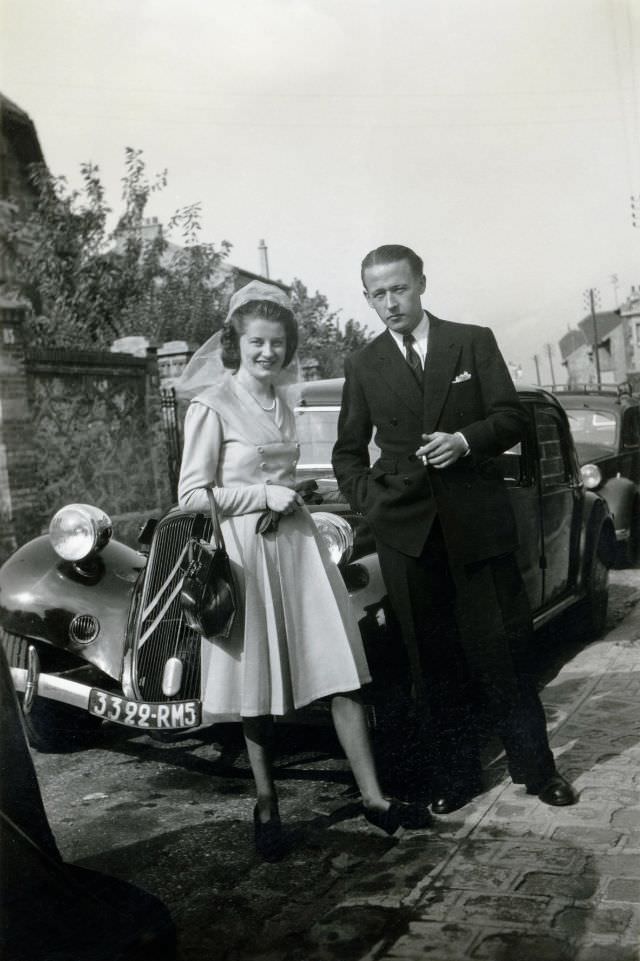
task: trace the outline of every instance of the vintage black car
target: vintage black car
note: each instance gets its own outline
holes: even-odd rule
[[[0,637],[10,662],[14,684],[20,693],[32,745],[42,750],[56,750],[81,733],[88,736],[106,721],[142,731],[186,731],[213,723],[201,707],[200,637],[185,625],[178,596],[166,604],[182,574],[175,565],[191,532],[198,528],[208,535],[207,519],[175,509],[143,527],[138,551],[115,540],[108,517],[101,509],[88,505],[68,505],[56,513],[49,532],[20,547],[0,569]],[[528,414],[528,427],[521,443],[498,459],[511,494],[520,532],[519,558],[538,627],[574,606],[585,631],[594,636],[604,629],[608,594],[608,574],[615,546],[614,526],[605,501],[584,485],[564,408],[552,394],[536,387],[519,390]],[[301,451],[299,478],[318,484],[309,508],[343,574],[361,629],[374,676],[383,692],[389,676],[379,664],[392,664],[400,645],[392,642],[393,625],[370,532],[363,517],[354,514],[344,502],[331,471],[330,456],[335,436],[342,380],[298,384],[296,413]],[[149,602],[160,593],[162,602],[148,615]],[[176,690],[176,658],[180,666]],[[378,456],[372,444],[372,461]]]
[[[599,493],[607,502],[614,521],[617,545],[617,561],[620,566],[632,566],[640,560],[640,399],[633,396],[628,385],[616,387],[555,388],[558,398],[567,414],[586,487]]]

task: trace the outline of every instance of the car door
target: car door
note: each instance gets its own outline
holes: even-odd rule
[[[634,405],[623,409],[620,433],[620,463],[618,468],[622,476],[630,478],[637,484],[640,480],[640,408]]]
[[[572,446],[565,417],[559,409],[550,403],[535,404],[535,425],[537,444],[537,461],[542,547],[541,561],[543,588],[543,607],[548,606],[569,594],[575,574],[572,568],[572,558],[576,556],[574,545],[579,529],[579,517],[581,484],[572,453]]]
[[[519,547],[516,555],[533,612],[538,611],[543,603],[543,574],[541,565],[542,549],[542,531],[540,519],[538,486],[534,460],[537,452],[533,407],[526,397],[521,397],[529,417],[529,424],[521,442],[503,454],[498,459],[504,479],[507,486],[517,524]]]

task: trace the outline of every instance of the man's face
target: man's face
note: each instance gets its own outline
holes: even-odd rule
[[[421,296],[425,292],[426,282],[424,275],[419,278],[414,274],[408,261],[400,260],[395,262],[367,267],[364,272],[365,297],[368,303],[376,312],[385,325],[392,330],[402,334],[411,332],[420,321],[423,315]]]

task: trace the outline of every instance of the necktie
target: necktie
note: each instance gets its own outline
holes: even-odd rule
[[[405,358],[419,386],[422,388],[423,384],[423,370],[420,356],[414,346],[415,339],[412,333],[403,334],[403,342],[405,350]]]

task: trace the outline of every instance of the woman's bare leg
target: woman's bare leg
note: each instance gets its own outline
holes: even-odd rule
[[[365,807],[383,810],[388,809],[389,803],[383,796],[378,779],[364,707],[360,694],[356,691],[333,696],[331,703],[333,720],[340,743],[348,759]]]
[[[257,810],[260,821],[265,822],[278,817],[278,800],[272,770],[273,721],[270,716],[242,718],[242,726],[250,764],[256,787],[257,801]]]

